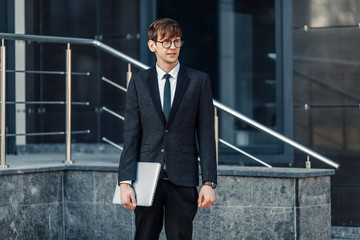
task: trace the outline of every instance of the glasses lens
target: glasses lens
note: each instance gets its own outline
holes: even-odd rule
[[[164,48],[170,48],[170,47],[172,43],[172,42],[168,40],[164,40],[166,41],[162,41],[164,42],[162,43]]]
[[[176,40],[175,39],[174,44],[176,48],[180,48],[181,46],[181,40]]]

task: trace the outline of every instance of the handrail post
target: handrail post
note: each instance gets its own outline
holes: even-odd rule
[[[10,167],[6,164],[6,147],[5,143],[6,139],[6,113],[5,109],[6,103],[6,88],[5,90],[6,84],[6,49],[4,43],[4,39],[2,39],[1,54],[0,58],[1,68],[1,84],[0,82],[1,87],[1,91],[0,95],[1,101],[1,149],[1,168],[6,168]]]
[[[131,67],[131,65],[132,64],[128,63],[128,67],[127,78],[127,88],[129,84],[132,76]]]
[[[72,164],[73,162],[71,159],[71,54],[70,43],[67,44],[66,55],[66,158],[65,163],[68,164]]]
[[[216,162],[218,166],[219,150],[219,124],[217,112],[217,108],[215,106],[214,108],[214,124],[215,136],[216,152]]]

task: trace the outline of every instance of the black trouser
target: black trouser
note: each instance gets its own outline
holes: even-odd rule
[[[192,239],[192,223],[197,211],[197,203],[198,193],[196,187],[184,187],[176,186],[168,180],[159,180],[152,207],[136,207],[135,212],[135,219],[136,229],[135,240],[157,240],[162,229],[163,223],[163,218],[165,215],[165,231],[167,240],[188,240]]]

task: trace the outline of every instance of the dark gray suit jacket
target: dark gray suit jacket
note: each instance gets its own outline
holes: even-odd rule
[[[176,90],[168,121],[167,123],[162,110],[159,93],[156,67],[134,74],[129,84],[126,101],[124,133],[124,149],[120,159],[118,181],[135,180],[136,161],[166,163],[167,172],[170,179],[174,184],[181,186],[195,186],[199,185],[198,172],[198,154],[201,159],[200,163],[201,167],[202,181],[217,182],[217,177],[214,130],[214,112],[210,82],[207,74],[190,68],[186,68],[181,65],[178,76]]]

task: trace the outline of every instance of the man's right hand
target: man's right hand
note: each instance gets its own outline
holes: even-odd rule
[[[127,183],[121,183],[120,186],[120,198],[122,205],[126,208],[133,210],[136,208],[137,204],[136,205],[135,193],[132,187]]]

